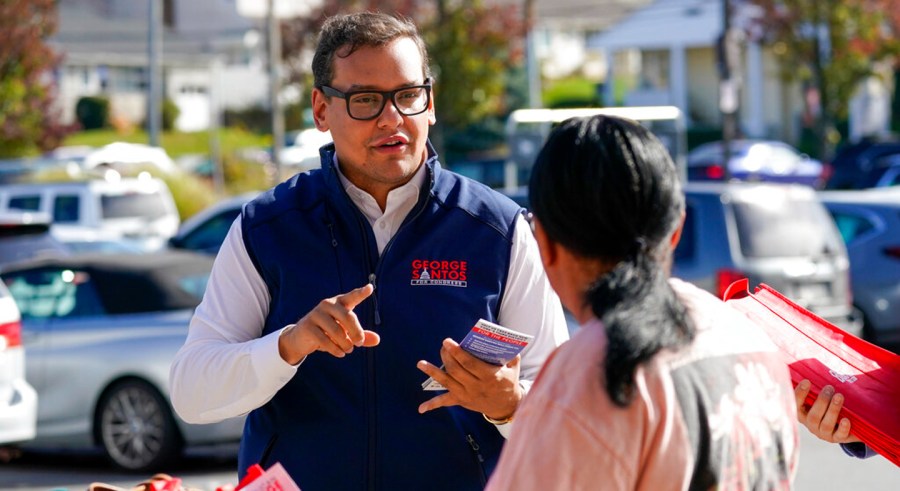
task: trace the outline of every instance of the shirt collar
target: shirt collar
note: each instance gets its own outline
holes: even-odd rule
[[[401,186],[390,191],[388,195],[386,209],[382,212],[371,195],[351,182],[342,172],[335,152],[332,162],[343,187],[356,206],[371,220],[375,219],[397,207],[411,202],[413,204],[417,201],[427,176],[427,163],[423,162],[410,180]]]

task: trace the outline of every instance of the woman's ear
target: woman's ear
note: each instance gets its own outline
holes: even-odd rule
[[[558,261],[559,255],[558,244],[549,238],[543,229],[539,221],[535,218],[533,223],[534,229],[534,235],[538,244],[543,266],[545,270],[555,265]]]

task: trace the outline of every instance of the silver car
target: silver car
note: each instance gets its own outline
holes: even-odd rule
[[[831,218],[812,188],[803,185],[732,183],[689,183],[685,186],[687,213],[681,240],[674,254],[673,275],[694,283],[720,297],[731,283],[742,278],[749,278],[751,287],[761,283],[767,284],[802,306],[853,335],[861,335],[861,322],[852,309],[847,250]]]
[[[39,399],[36,437],[23,448],[62,450],[101,449],[118,468],[146,472],[162,469],[180,456],[185,446],[237,443],[242,433],[243,417],[209,425],[189,425],[176,418],[168,399],[168,374],[172,359],[185,340],[192,312],[201,299],[212,264],[212,257],[188,252],[169,252],[150,255],[81,255],[62,258],[47,258],[9,266],[0,276],[21,310],[23,343],[27,351],[26,378],[36,389]]]
[[[854,191],[836,191],[820,192],[819,196],[832,215],[846,243],[849,255],[854,304],[863,314],[864,337],[869,341],[897,351],[900,346],[900,188],[888,188]]]

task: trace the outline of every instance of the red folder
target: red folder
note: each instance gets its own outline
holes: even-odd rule
[[[769,286],[761,284],[750,294],[748,280],[744,279],[731,284],[722,297],[728,304],[742,312],[763,329],[778,347],[790,370],[792,380],[795,385],[805,378],[813,384],[806,403],[812,405],[824,385],[831,385],[846,398],[840,415],[851,420],[851,432],[870,447],[900,467],[900,356],[847,333],[791,301]]]

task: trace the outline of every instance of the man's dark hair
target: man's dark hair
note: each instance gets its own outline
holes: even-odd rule
[[[648,130],[636,122],[615,117],[571,118],[555,128],[536,159],[529,184],[529,198],[535,215],[549,238],[581,257],[597,259],[614,264],[612,269],[594,281],[585,294],[594,314],[603,322],[608,340],[603,377],[609,397],[619,406],[626,406],[633,396],[635,369],[662,349],[685,345],[693,339],[694,327],[683,306],[668,283],[668,265],[672,252],[669,239],[680,223],[685,203],[676,168],[663,144]]]
[[[415,42],[422,56],[424,78],[431,78],[428,54],[424,43],[414,23],[408,18],[398,17],[376,12],[361,12],[334,16],[326,20],[321,30],[317,47],[313,58],[312,65],[315,87],[321,87],[330,84],[333,78],[333,63],[335,57],[347,57],[361,47],[373,47],[384,46],[401,37],[407,37]]]

